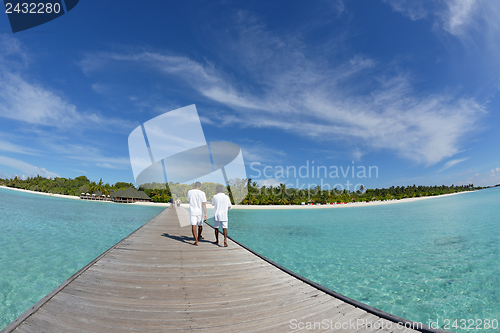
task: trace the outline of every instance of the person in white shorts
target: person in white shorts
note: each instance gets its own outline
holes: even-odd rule
[[[192,233],[195,241],[194,245],[198,246],[198,241],[203,237],[201,236],[203,223],[207,218],[206,200],[206,196],[204,192],[200,190],[201,186],[200,182],[195,182],[195,188],[188,191],[187,195],[187,199],[189,202],[189,206],[190,220],[192,227]],[[196,226],[198,226],[198,237],[196,234]],[[202,219],[202,215],[204,212],[204,219]]]
[[[230,199],[227,195],[223,193],[224,188],[221,184],[216,187],[216,195],[213,196],[212,203],[214,207],[214,225],[215,235],[216,241],[213,243],[219,245],[218,235],[219,231],[219,227],[223,227],[224,241],[224,247],[228,247],[227,240],[228,216],[228,211],[231,207],[231,203]]]

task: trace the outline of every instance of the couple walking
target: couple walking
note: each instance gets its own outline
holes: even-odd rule
[[[198,242],[201,238],[203,222],[207,220],[206,196],[204,192],[200,190],[201,186],[201,182],[196,182],[194,189],[188,191],[187,198],[190,206],[189,210],[193,236],[195,241],[194,245],[198,245]],[[218,234],[219,227],[223,227],[224,239],[224,247],[228,246],[227,241],[228,211],[231,207],[231,203],[229,197],[223,193],[224,187],[221,185],[216,185],[216,193],[213,197],[212,204],[214,207],[214,228],[216,241],[213,243],[219,245]],[[198,235],[196,234],[198,228]],[[202,217],[204,213],[204,219]]]

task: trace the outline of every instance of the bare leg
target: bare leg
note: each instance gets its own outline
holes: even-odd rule
[[[228,247],[227,240],[227,228],[223,228],[224,240],[224,247]]]
[[[194,245],[198,246],[198,239],[196,233],[196,225],[192,225],[192,233],[195,241]]]
[[[202,226],[198,226],[198,240],[200,240],[204,237],[201,236],[202,232]]]
[[[213,230],[215,231],[215,238],[216,239],[214,243],[215,244],[219,245],[217,244],[219,244],[218,236],[219,232],[218,228]]]

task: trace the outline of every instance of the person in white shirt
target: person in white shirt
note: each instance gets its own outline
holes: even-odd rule
[[[194,245],[198,246],[198,241],[203,238],[201,237],[203,223],[207,218],[206,200],[206,196],[204,192],[200,190],[201,186],[201,182],[195,182],[195,189],[189,190],[187,194],[187,200],[189,201],[189,205],[190,220],[192,227],[192,233],[195,241]],[[198,226],[198,237],[196,234],[196,226]],[[204,212],[204,219],[202,219],[202,215]]]
[[[213,243],[219,245],[218,235],[219,231],[219,227],[223,227],[224,241],[224,247],[228,247],[227,240],[228,216],[228,211],[231,207],[231,203],[230,199],[227,195],[223,193],[224,187],[221,185],[217,185],[216,190],[216,195],[213,196],[212,203],[214,207],[214,225],[215,235],[216,241]]]

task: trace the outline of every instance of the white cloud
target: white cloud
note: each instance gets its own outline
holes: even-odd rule
[[[39,175],[43,177],[50,178],[58,177],[58,174],[49,171],[42,167],[37,167],[22,161],[4,156],[0,156],[0,164],[21,171],[25,174],[29,176],[35,176]]]
[[[36,155],[37,153],[36,151],[28,147],[21,146],[16,144],[14,144],[8,141],[0,139],[0,151],[9,152],[19,153],[23,154]]]
[[[258,162],[263,164],[266,163],[276,163],[281,161],[286,155],[285,151],[275,149],[264,145],[261,143],[255,143],[252,145],[246,145],[248,144],[241,145],[242,153],[246,163]]]
[[[445,163],[444,167],[439,171],[441,171],[445,170],[455,165],[464,161],[468,160],[470,158],[464,158],[460,159],[454,159],[449,161]]]
[[[454,182],[457,184],[468,184],[472,183],[476,186],[491,186],[495,185],[500,184],[500,167],[496,167],[498,168],[492,169],[489,171],[480,173],[476,173],[472,176],[462,181]],[[471,171],[473,170],[468,170]]]
[[[186,57],[180,56],[172,56],[149,52],[142,52],[134,54],[100,53],[88,56],[79,63],[82,69],[85,73],[90,74],[95,71],[99,70],[111,61],[128,61],[142,64],[171,76],[179,77],[187,82],[200,93],[208,98],[220,101],[226,104],[238,107],[251,108],[259,108],[260,106],[242,96],[229,84],[219,76],[220,74],[212,67],[201,64]],[[95,90],[102,87],[94,84],[92,88]]]
[[[222,121],[226,124],[236,123],[246,126],[278,128],[322,140],[327,139],[359,140],[373,148],[392,149],[406,157],[430,164],[436,163],[457,153],[460,136],[474,129],[475,121],[483,111],[483,107],[472,100],[460,99],[439,95],[418,97],[412,94],[409,77],[399,76],[382,82],[381,86],[362,98],[351,96],[345,93],[340,85],[343,79],[351,79],[358,73],[373,67],[373,62],[359,56],[337,68],[314,68],[313,63],[307,65],[307,59],[302,60],[308,68],[290,68],[293,73],[285,72],[267,77],[269,93],[262,96],[257,96],[237,90],[236,86],[222,79],[223,75],[204,69],[202,65],[178,56],[175,60],[156,54],[145,53],[136,55],[124,56],[112,55],[113,59],[140,61],[162,67],[170,74],[176,73],[206,97],[233,108],[239,115],[227,116],[215,115],[210,121]],[[180,68],[186,69],[181,73]]]
[[[120,131],[127,131],[134,126],[131,122],[117,118],[110,118],[104,117],[95,113],[84,113],[78,112],[76,106],[66,101],[56,93],[38,84],[28,83],[19,73],[0,72],[0,117],[14,120],[25,123],[66,129],[77,127],[81,128],[101,128],[107,131],[119,130]]]
[[[78,172],[82,174],[88,174],[88,172],[83,170],[77,169],[70,169],[70,170]]]
[[[441,15],[443,20],[443,28],[451,34],[456,36],[464,34],[464,30],[465,30],[471,25],[475,18],[474,17],[475,12],[478,10],[479,0],[448,0],[444,2],[448,6],[448,11],[444,11]]]
[[[332,4],[337,11],[338,11],[339,15],[344,12],[345,8],[344,2],[340,0],[336,0],[338,1],[332,2]]]
[[[82,116],[76,112],[76,107],[50,91],[38,85],[26,82],[19,74],[11,73],[0,73],[0,116],[6,118],[38,125],[43,125],[57,127],[67,127],[83,121]]]
[[[432,18],[435,26],[464,41],[477,43],[471,35],[473,33],[482,38],[484,37],[488,39],[492,37],[498,41],[498,32],[500,28],[498,17],[500,10],[497,0],[440,0],[436,1],[432,0],[386,0],[395,11],[399,12],[413,20],[417,20],[427,18]]]
[[[108,163],[98,163],[95,165],[103,168],[114,169],[118,169],[118,168]]]
[[[105,156],[101,150],[98,147],[79,144],[65,144],[65,145],[48,142],[47,145],[50,149],[58,154],[66,156],[69,159],[82,161],[95,163],[97,166],[116,169],[130,169],[130,159],[127,157],[113,157]]]
[[[234,80],[234,75],[211,64],[200,63],[186,57],[147,52],[126,54],[106,53],[91,55],[81,62],[83,71],[89,73],[108,63],[125,61],[157,69],[175,79],[180,80],[207,98],[232,109],[234,113],[219,112],[207,115],[203,122],[222,126],[235,125],[279,129],[321,141],[339,141],[361,147],[363,151],[389,149],[404,157],[429,165],[437,163],[458,153],[462,142],[467,135],[478,128],[478,121],[485,112],[483,107],[473,99],[441,94],[419,95],[412,90],[412,77],[407,74],[375,76],[373,71],[378,68],[375,61],[363,55],[353,55],[349,60],[335,64],[328,63],[321,54],[310,53],[295,38],[283,39],[268,33],[264,25],[240,13],[239,24],[234,27],[239,36],[236,40],[227,40],[224,44],[235,53],[239,70],[248,72],[248,77],[243,81]]]
[[[353,158],[358,161],[361,160],[361,159],[364,154],[359,148],[356,148],[352,153]]]
[[[92,84],[92,89],[99,94],[104,95],[108,94],[112,91],[112,87],[108,85],[99,83]]]
[[[407,16],[412,20],[418,20],[423,18],[427,16],[429,11],[424,8],[424,1],[418,0],[383,0],[389,3],[392,7],[394,11],[400,12]]]
[[[0,68],[8,68],[12,71],[24,68],[28,65],[31,60],[31,57],[28,52],[20,41],[13,37],[7,34],[0,34],[0,49],[3,51],[0,55]]]
[[[53,127],[63,129],[76,128],[101,128],[107,131],[112,131],[116,129],[121,131],[133,128],[133,123],[121,119],[104,117],[96,113],[85,113],[77,111],[77,107],[68,101],[58,92],[54,91],[40,83],[30,82],[24,77],[22,69],[26,69],[29,62],[29,57],[23,46],[16,38],[0,36],[0,44],[2,51],[0,55],[0,118],[11,119],[23,123]],[[94,89],[102,93],[106,86],[95,84]]]
[[[264,179],[256,180],[258,187],[266,186],[267,188],[272,187],[277,187],[282,183],[286,183],[286,181],[282,179],[278,179],[268,178],[269,179]]]
[[[477,18],[476,16],[479,12],[481,7],[489,2],[488,0],[425,0],[384,0],[389,3],[394,11],[400,12],[414,21],[426,18],[431,16],[436,20],[435,24],[452,35],[459,36],[463,35],[474,23]]]

